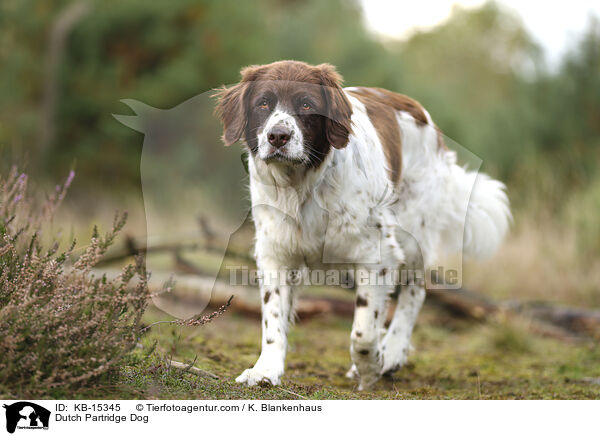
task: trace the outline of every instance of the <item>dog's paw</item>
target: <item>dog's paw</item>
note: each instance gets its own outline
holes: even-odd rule
[[[358,391],[368,390],[379,380],[380,376],[375,373],[362,377],[361,377],[357,368],[356,364],[352,364],[352,365],[346,374],[346,377],[352,380],[359,381]]]
[[[352,364],[352,365],[348,371],[347,372],[345,376],[350,379],[354,380],[358,380],[359,376],[358,371],[355,364]]]
[[[383,363],[380,372],[382,376],[388,377],[403,367],[408,361],[409,352],[412,348],[409,341],[404,341],[387,347],[383,354]]]
[[[246,369],[242,374],[235,379],[236,382],[250,386],[260,385],[261,386],[267,386],[271,385],[275,386],[281,384],[281,379],[282,373],[277,371],[273,371],[262,368],[263,369],[254,367]]]
[[[359,382],[358,391],[366,391],[371,390],[380,378],[380,375],[376,373],[371,373],[364,375],[360,376]]]
[[[353,364],[347,374],[347,377],[354,379],[359,382],[358,389],[360,391],[369,390],[376,384],[380,377],[381,362],[377,361],[373,362],[358,362],[358,364]]]

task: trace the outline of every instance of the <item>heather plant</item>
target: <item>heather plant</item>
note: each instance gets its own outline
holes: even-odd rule
[[[6,178],[0,177],[0,395],[20,398],[67,396],[82,388],[93,386],[112,372],[122,357],[135,346],[139,335],[139,324],[148,300],[147,281],[148,277],[141,259],[123,269],[115,279],[95,275],[92,269],[101,258],[125,224],[127,214],[116,214],[111,230],[102,236],[95,227],[89,244],[78,251],[74,240],[61,249],[61,240],[47,233],[57,208],[63,199],[74,176],[72,171],[64,184],[59,186],[42,201],[35,201],[28,191],[27,175],[13,168]]]

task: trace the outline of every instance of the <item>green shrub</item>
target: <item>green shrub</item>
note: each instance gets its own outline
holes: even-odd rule
[[[135,345],[139,334],[139,322],[147,303],[147,275],[141,259],[134,265],[127,266],[117,278],[111,280],[93,275],[92,270],[125,224],[126,214],[116,216],[111,230],[102,237],[95,228],[89,245],[83,247],[80,256],[75,256],[75,240],[61,252],[58,238],[43,234],[68,189],[74,174],[70,174],[64,185],[60,186],[42,202],[36,202],[28,195],[27,176],[13,168],[7,178],[0,177],[0,395],[23,398],[69,396],[78,389],[94,385],[113,370],[121,357]]]

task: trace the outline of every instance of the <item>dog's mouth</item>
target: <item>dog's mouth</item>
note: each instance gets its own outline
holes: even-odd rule
[[[299,158],[291,157],[284,151],[280,149],[276,149],[264,158],[263,161],[268,164],[273,163],[282,163],[292,165],[299,165],[304,163],[304,160]]]

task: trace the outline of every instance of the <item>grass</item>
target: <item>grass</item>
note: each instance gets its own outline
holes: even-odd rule
[[[260,322],[228,313],[203,328],[160,326],[143,337],[141,347],[129,356],[113,386],[100,395],[112,398],[207,399],[520,399],[600,399],[600,385],[593,382],[600,377],[600,349],[592,342],[566,343],[533,335],[525,325],[512,321],[481,324],[447,319],[434,308],[426,307],[417,326],[413,340],[415,351],[410,357],[409,364],[390,379],[381,380],[371,392],[357,392],[355,383],[344,376],[350,364],[348,348],[349,344],[350,320],[333,317],[309,320],[291,330],[286,373],[281,387],[244,387],[233,382],[236,376],[255,362],[259,352]],[[193,362],[195,366],[217,375],[220,379],[194,375],[168,366],[165,357],[180,361]],[[153,308],[146,315],[146,322],[158,320],[161,314]]]

